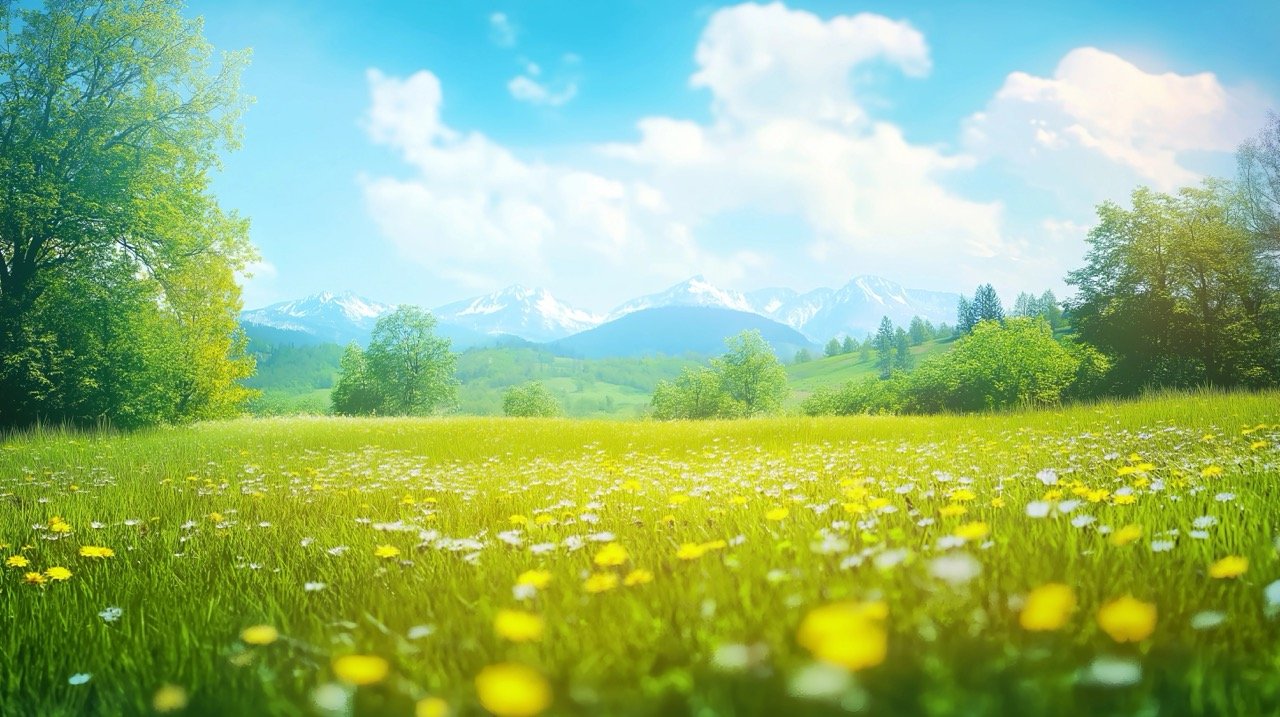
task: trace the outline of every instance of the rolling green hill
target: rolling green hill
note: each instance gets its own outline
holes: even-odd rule
[[[819,388],[838,387],[848,382],[878,375],[878,370],[875,365],[875,357],[873,353],[865,360],[861,360],[860,352],[821,358],[798,364],[787,365],[788,382],[792,392],[788,405],[797,404]],[[930,341],[911,348],[911,353],[916,363],[928,356],[947,351],[953,344],[953,338],[939,341]]]

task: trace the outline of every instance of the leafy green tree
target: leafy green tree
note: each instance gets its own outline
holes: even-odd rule
[[[807,348],[801,348],[796,351],[793,359],[793,363],[800,364],[811,362],[813,358],[810,352]]]
[[[0,397],[0,425],[13,426],[40,419],[132,425],[223,416],[236,412],[252,393],[239,384],[254,369],[236,320],[241,303],[235,276],[254,257],[245,221],[220,209],[209,187],[222,150],[235,149],[246,98],[239,93],[238,78],[248,54],[230,54],[217,66],[197,21],[183,19],[176,3],[157,0],[57,0],[40,9],[18,9],[13,2],[0,2]]]
[[[910,323],[908,331],[911,345],[920,345],[932,338],[932,327],[927,324],[927,322],[918,316],[914,316]]]
[[[725,392],[736,402],[742,405],[744,415],[750,416],[779,410],[787,393],[787,382],[784,368],[758,330],[749,330],[725,340],[729,351],[711,362],[713,369],[720,374]]]
[[[1257,136],[1242,143],[1237,153],[1238,167],[1238,186],[1240,190],[1240,203],[1245,226],[1263,246],[1271,251],[1280,251],[1280,114],[1272,112],[1268,116],[1267,123]]]
[[[894,365],[894,354],[896,347],[896,341],[893,324],[886,315],[882,320],[875,336],[873,345],[876,355],[876,363],[881,379],[888,379],[892,373]]]
[[[451,340],[434,335],[436,321],[432,315],[416,307],[404,305],[377,321],[365,357],[367,369],[383,396],[385,412],[394,415],[424,415],[455,404],[458,383],[455,377],[456,357],[450,350]]]
[[[503,410],[505,415],[516,417],[556,417],[563,413],[560,403],[547,387],[541,382],[535,381],[508,389],[503,398]]]
[[[979,319],[974,303],[966,297],[962,295],[959,299],[957,306],[957,319],[956,332],[962,335],[970,332],[977,323]]]
[[[734,417],[742,414],[742,407],[734,402],[724,389],[721,374],[711,367],[685,368],[678,377],[671,381],[660,381],[652,397],[653,417],[660,420],[691,420]]]
[[[865,363],[870,359],[871,353],[874,347],[874,343],[871,336],[866,336],[859,346],[859,361]]]
[[[852,336],[846,335],[841,344],[840,354],[852,354],[858,347],[858,343]]]
[[[385,398],[380,387],[369,370],[364,352],[353,342],[347,346],[340,360],[338,377],[331,393],[332,412],[342,415],[373,415],[384,411]]]
[[[824,356],[831,357],[838,355],[842,352],[842,343],[836,338],[834,337],[828,341],[824,349]]]
[[[1240,209],[1241,197],[1234,186],[1218,181],[1168,195],[1142,187],[1133,192],[1129,210],[1108,201],[1098,208],[1099,224],[1089,233],[1085,267],[1069,274],[1067,281],[1079,289],[1070,314],[1080,337],[1114,359],[1117,391],[1133,393],[1148,385],[1179,386],[1212,385],[1273,385],[1280,380],[1280,273],[1273,255],[1253,234]]]

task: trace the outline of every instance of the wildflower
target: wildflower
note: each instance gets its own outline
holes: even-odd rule
[[[414,717],[447,717],[450,713],[448,703],[443,699],[436,697],[428,697],[420,700],[415,704]]]
[[[116,607],[107,607],[98,613],[98,615],[104,622],[109,623],[115,622],[122,616],[123,612],[122,608]]]
[[[474,678],[478,699],[484,708],[498,717],[534,717],[549,708],[552,697],[550,687],[541,674],[529,667],[514,663],[502,663],[486,667]]]
[[[1208,573],[1211,578],[1218,579],[1228,579],[1238,577],[1246,572],[1249,564],[1248,559],[1240,556],[1227,556],[1213,563],[1208,569]]]
[[[164,684],[155,693],[152,700],[153,709],[157,712],[164,713],[178,711],[184,709],[188,703],[188,695],[185,689],[179,686],[171,684]]]
[[[643,569],[634,569],[623,578],[623,584],[628,587],[637,586],[653,582],[654,576],[651,571]]]
[[[92,677],[91,673],[76,673],[68,678],[68,684],[75,686],[86,684]]]
[[[1027,631],[1051,631],[1060,629],[1065,623],[1076,607],[1076,599],[1072,589],[1068,585],[1057,583],[1048,583],[1033,590],[1028,596],[1025,604],[1019,616],[1020,625]]]
[[[389,674],[389,663],[383,658],[373,655],[366,655],[353,654],[340,657],[333,661],[332,668],[335,675],[338,679],[351,685],[362,686],[374,684],[382,681]]]
[[[966,553],[958,553],[941,556],[932,560],[929,565],[929,570],[931,575],[954,586],[959,586],[972,580],[981,573],[981,564],[974,558]]]
[[[1058,476],[1055,470],[1051,469],[1042,469],[1036,474],[1036,478],[1042,482],[1046,486],[1056,485],[1058,481]]]
[[[1225,471],[1221,466],[1215,465],[1210,465],[1201,470],[1201,477],[1209,478],[1219,476]]]
[[[324,582],[311,581],[304,583],[304,591],[309,592],[316,592],[324,590],[327,586]]]
[[[1143,534],[1143,528],[1138,525],[1130,524],[1119,529],[1109,536],[1109,542],[1114,546],[1121,547],[1129,544],[1141,538]]]
[[[942,517],[956,517],[969,512],[965,506],[954,503],[943,506],[939,511],[939,515]]]
[[[113,549],[107,547],[97,546],[81,546],[79,553],[80,556],[85,557],[97,558],[101,559],[113,557],[115,554]]]
[[[545,589],[552,579],[552,575],[549,571],[534,569],[523,572],[516,579],[516,585],[527,586],[537,589]]]
[[[1106,687],[1121,687],[1135,685],[1141,680],[1142,672],[1141,665],[1134,661],[1118,658],[1102,656],[1095,659],[1083,674],[1082,679],[1085,683]]]
[[[600,593],[608,591],[618,587],[619,579],[615,573],[609,572],[602,573],[593,573],[584,581],[584,589],[589,593]]]
[[[1051,508],[1051,503],[1044,501],[1033,501],[1026,504],[1025,509],[1027,517],[1039,519],[1047,517]]]
[[[29,566],[29,561],[25,556],[19,555],[14,555],[6,558],[5,565],[9,567],[21,568]]]
[[[789,514],[787,507],[776,507],[765,513],[765,518],[770,521],[775,522],[781,521],[787,518]]]
[[[32,571],[30,572],[26,572],[23,579],[26,584],[40,586],[44,585],[47,581],[47,578],[41,573]]]
[[[264,646],[273,643],[279,638],[279,634],[276,628],[270,625],[261,624],[249,627],[244,629],[241,633],[241,640],[245,643],[251,645]]]
[[[1097,620],[1102,630],[1117,642],[1139,642],[1150,636],[1154,631],[1157,619],[1157,607],[1153,604],[1140,601],[1129,595],[1105,604],[1097,613]]]
[[[610,567],[619,566],[625,563],[628,559],[628,554],[626,549],[621,545],[617,543],[608,543],[601,548],[596,554],[593,561],[596,566],[603,567]]]
[[[887,606],[882,602],[857,603],[853,602],[841,602],[814,608],[802,620],[797,633],[797,642],[811,652],[817,659],[852,671],[878,665],[884,661],[887,651],[887,633],[882,623],[887,616]]]
[[[53,566],[44,571],[44,575],[51,580],[56,581],[67,581],[72,575],[71,571],[64,567],[60,566]]]
[[[400,555],[400,551],[397,547],[387,544],[376,546],[374,553],[375,556],[384,559],[395,559]]]
[[[497,611],[494,621],[494,628],[497,635],[513,642],[539,641],[544,633],[545,623],[541,616],[531,613],[518,610],[505,609]]]
[[[954,533],[958,537],[967,540],[980,540],[986,537],[990,531],[988,523],[977,521],[964,524],[958,527]]]

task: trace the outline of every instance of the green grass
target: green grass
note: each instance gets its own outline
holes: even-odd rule
[[[50,432],[13,436],[0,445],[0,542],[31,565],[0,571],[1,715],[145,714],[161,684],[186,690],[189,715],[412,715],[417,699],[439,697],[458,715],[480,715],[475,676],[497,662],[527,665],[545,678],[553,696],[547,714],[671,715],[900,714],[972,715],[1274,714],[1280,711],[1280,626],[1264,592],[1280,575],[1280,394],[1163,396],[1054,411],[971,417],[784,418],[696,424],[509,419],[252,419],[115,435]],[[1079,604],[1059,631],[1029,632],[1018,625],[1027,592],[1050,581],[1070,585]],[[1155,631],[1135,643],[1116,643],[1095,617],[1106,602],[1130,594],[1157,607]],[[390,665],[387,678],[366,687],[334,686],[333,658],[352,653],[378,656]],[[816,608],[840,602],[884,604],[887,617],[837,621],[798,641],[797,628]],[[517,643],[495,634],[495,614],[516,607],[546,622],[541,640]],[[650,570],[653,581],[589,594],[583,587],[590,574],[625,575]],[[1248,572],[1234,579],[1210,579],[1208,566],[1230,554],[1249,559]],[[241,630],[260,623],[278,628],[281,638],[265,647],[243,644]],[[1027,504],[1068,501],[1080,501],[1071,513],[1029,518]],[[547,587],[517,594],[516,577],[533,568],[551,574]],[[68,567],[70,580],[24,585],[24,572]],[[622,565],[595,565],[592,560],[608,541],[627,551]],[[1132,685],[1098,685],[1090,666],[1115,675],[1140,671]],[[1107,530],[1140,525],[1141,538],[1116,546]],[[817,661],[811,649],[830,660],[867,662],[853,672]],[[114,558],[80,557],[81,545],[110,547]],[[1050,488],[1036,476],[1051,467],[1060,481]],[[380,544],[398,548],[398,558],[376,557]],[[114,623],[98,617],[109,606],[123,609]],[[887,641],[882,661],[872,649],[880,635]],[[71,532],[50,529],[57,516]]]
[[[809,362],[787,365],[788,384],[792,391],[791,402],[798,403],[819,388],[838,388],[851,381],[856,381],[879,375],[874,354],[861,361],[861,351],[855,353],[819,358]],[[954,343],[950,340],[940,341],[930,341],[911,348],[911,355],[916,363],[928,357],[948,350]]]

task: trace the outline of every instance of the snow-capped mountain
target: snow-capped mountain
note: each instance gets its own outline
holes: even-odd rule
[[[754,308],[744,295],[738,292],[717,287],[708,282],[703,276],[698,275],[659,293],[642,296],[619,305],[609,313],[608,319],[613,320],[634,312],[647,309],[674,306],[696,306],[728,309],[754,313],[761,313]]]
[[[459,326],[487,335],[506,334],[537,342],[552,341],[592,328],[603,322],[604,317],[570,306],[558,300],[543,288],[531,289],[516,285],[494,293],[441,306],[432,311],[440,322]]]
[[[943,322],[954,323],[960,295],[904,288],[901,284],[875,276],[858,276],[838,290],[821,288],[802,294],[786,289],[766,289],[750,293],[756,311],[795,328],[817,342],[836,336],[851,335],[857,337],[874,332],[885,315],[896,325],[906,327],[915,315],[937,324]]]
[[[302,299],[277,303],[257,310],[246,311],[241,314],[241,323],[287,332],[304,334],[322,342],[344,343],[367,340],[378,318],[394,310],[393,306],[374,302],[349,292],[343,293],[323,292]]]

